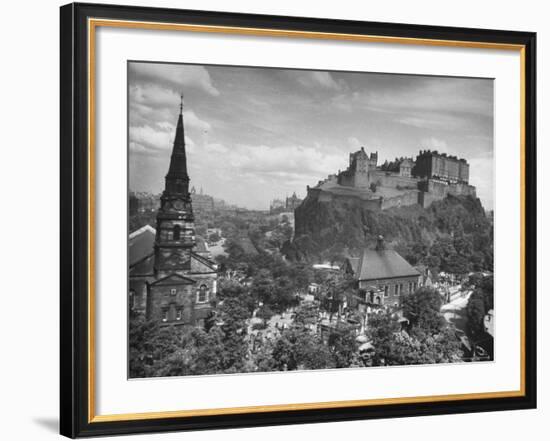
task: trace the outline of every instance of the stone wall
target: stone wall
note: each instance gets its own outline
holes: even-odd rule
[[[384,198],[381,200],[381,204],[380,208],[383,210],[390,208],[404,206],[408,206],[420,203],[419,202],[419,195],[420,191],[416,190],[407,190],[400,195],[392,197]]]
[[[347,200],[351,203],[358,203],[363,207],[367,209],[374,210],[380,210],[382,203],[382,198],[378,198],[366,199],[362,198],[360,194],[340,194],[313,188],[308,188],[308,197],[309,197],[322,203],[329,203],[336,199],[343,201]],[[297,207],[298,210],[301,207]]]
[[[377,186],[381,186],[395,188],[405,188],[416,189],[418,185],[418,179],[413,177],[403,176],[393,173],[382,171],[377,171],[373,173],[372,180]]]
[[[140,313],[145,313],[146,309],[147,295],[147,284],[153,277],[131,277],[129,281],[130,288],[129,291],[129,304],[130,310]]]
[[[196,282],[198,283],[180,284],[153,284],[149,286],[149,290],[147,296],[147,318],[161,323],[181,325],[202,325],[209,312],[212,310],[211,302],[215,297],[215,280],[205,278]],[[199,298],[200,289],[203,284],[206,287],[204,300]]]
[[[476,197],[476,189],[475,187],[465,183],[454,183],[450,184],[445,181],[430,179],[428,180],[419,182],[419,188],[421,192],[419,196],[419,204],[425,208],[429,207],[434,201],[441,200],[447,197],[449,194],[455,196],[469,196]]]

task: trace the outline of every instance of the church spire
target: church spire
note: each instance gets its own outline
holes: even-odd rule
[[[187,171],[187,164],[185,144],[185,138],[183,120],[183,94],[181,94],[180,111],[178,118],[175,137],[172,152],[169,169],[165,179],[165,191],[169,193],[180,193],[187,194],[188,192],[189,177]]]
[[[187,167],[183,118],[183,94],[181,98],[176,131],[169,169],[165,179],[165,189],[160,198],[160,207],[157,213],[156,226],[156,234],[154,250],[154,272],[156,277],[163,277],[174,272],[182,274],[189,269],[190,254],[196,244],[191,196],[189,192],[189,177],[187,173]]]

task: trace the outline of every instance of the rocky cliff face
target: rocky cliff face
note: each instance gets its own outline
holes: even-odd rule
[[[479,200],[470,196],[449,196],[443,200],[434,202],[430,207],[425,209],[417,205],[390,209],[382,211],[375,211],[364,207],[360,200],[335,198],[330,201],[321,201],[317,198],[308,196],[295,211],[295,240],[284,249],[288,257],[292,259],[327,258],[332,259],[347,254],[355,254],[366,246],[373,246],[378,235],[382,235],[389,244],[398,251],[420,245],[430,247],[437,238],[450,237],[458,233],[471,237],[475,241],[474,236],[478,234],[489,235],[492,244],[492,227]]]

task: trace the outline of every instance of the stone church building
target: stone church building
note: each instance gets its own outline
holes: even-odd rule
[[[195,236],[193,208],[189,187],[190,179],[187,172],[187,164],[182,107],[180,104],[180,110],[169,168],[165,180],[165,188],[161,196],[156,221],[156,229],[146,226],[129,235],[129,305],[132,310],[144,313],[148,319],[156,320],[166,324],[203,326],[205,320],[210,314],[215,304],[217,285],[217,266],[210,258],[203,242]]]

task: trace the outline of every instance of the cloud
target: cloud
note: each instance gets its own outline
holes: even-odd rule
[[[183,112],[183,118],[185,127],[193,127],[199,130],[206,131],[210,131],[212,127],[211,124],[199,118],[192,110],[188,110]]]
[[[493,151],[492,86],[490,80],[428,77],[416,76],[209,66],[204,67],[160,64],[132,63],[129,70],[129,103],[130,147],[136,166],[129,171],[141,177],[130,180],[141,189],[159,191],[163,185],[176,125],[181,88],[185,95],[184,117],[189,171],[193,185],[202,186],[213,195],[250,208],[267,208],[270,199],[295,191],[304,196],[306,187],[347,166],[348,154],[364,146],[368,152],[379,150],[380,159],[415,155],[418,149],[430,148],[470,159]],[[471,161],[471,178],[479,187],[480,196],[488,194],[492,184],[485,176],[486,164]]]
[[[348,137],[348,144],[351,149],[355,150],[360,149],[362,145],[359,140],[355,137]]]
[[[427,112],[440,112],[458,115],[466,114],[493,117],[493,101],[492,96],[493,92],[492,83],[487,82],[491,80],[481,80],[473,81],[469,79],[447,78],[440,78],[414,79],[406,77],[402,82],[408,86],[399,88],[391,88],[387,87],[370,90],[361,94],[361,98],[373,108],[388,111],[405,111],[410,114],[414,114],[420,111]]]
[[[300,72],[298,76],[298,82],[304,86],[308,87],[315,86],[319,86],[325,89],[334,90],[341,90],[345,87],[345,83],[342,81],[337,82],[329,72],[315,71],[307,71],[305,72]]]
[[[444,140],[439,139],[434,137],[428,137],[430,138],[425,138],[421,140],[421,147],[426,149],[435,150],[443,150],[447,149],[447,142]]]
[[[339,154],[327,154],[314,147],[294,146],[281,146],[275,147],[263,145],[242,145],[237,147],[235,151],[229,158],[230,165],[240,171],[257,175],[262,174],[272,176],[281,176],[281,173],[299,175],[307,179],[315,178],[320,179],[345,165],[346,158]]]
[[[175,134],[175,127],[171,130],[165,127],[145,125],[147,126],[132,126],[129,130],[129,145],[131,153],[154,156],[156,155],[165,156],[172,150]],[[193,139],[186,135],[185,139],[187,151],[191,152],[195,150],[196,144]]]
[[[470,184],[476,186],[476,194],[481,200],[485,209],[489,210],[494,208],[494,159],[492,155],[485,155],[480,157],[470,158],[468,161],[470,165]],[[475,169],[475,173],[471,172]]]
[[[167,89],[180,94],[186,87],[198,88],[213,96],[217,96],[220,94],[217,88],[213,85],[211,77],[205,67],[175,64],[150,63],[132,62],[129,67],[129,79],[130,83],[139,84],[151,84],[160,85]]]
[[[129,142],[131,152],[144,155],[166,150],[171,148],[175,134],[179,101],[180,97],[176,92],[156,84],[132,84],[129,91]],[[195,144],[187,135],[188,132],[198,131],[203,134],[212,130],[211,124],[198,116],[193,109],[186,107],[183,112],[183,117],[187,141],[189,138],[188,149],[192,149]]]
[[[157,129],[151,126],[135,126],[130,128],[129,132],[130,142],[130,149],[133,151],[148,150],[159,151],[169,149],[171,148],[171,134],[169,130]],[[135,149],[131,149],[133,145]]]
[[[205,148],[208,152],[217,153],[215,154],[222,153],[226,153],[229,151],[228,148],[221,144],[217,143],[212,143],[210,144],[206,144]]]

